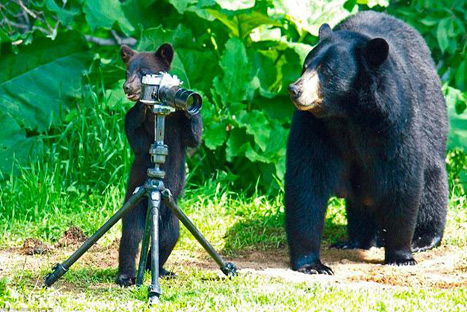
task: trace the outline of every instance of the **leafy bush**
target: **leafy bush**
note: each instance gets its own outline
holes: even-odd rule
[[[199,91],[204,95],[203,118],[205,126],[204,143],[199,154],[189,160],[190,169],[197,173],[191,176],[192,182],[200,182],[213,175],[238,188],[252,187],[252,182],[257,182],[263,190],[274,190],[280,187],[284,172],[286,140],[293,108],[286,93],[286,86],[298,77],[304,57],[316,42],[319,26],[326,21],[332,26],[349,15],[368,8],[385,10],[409,22],[423,34],[431,48],[443,81],[449,105],[460,114],[465,108],[465,10],[449,1],[415,1],[408,5],[397,1],[390,5],[386,0],[342,0],[328,1],[270,0],[266,1],[190,0],[145,1],[141,0],[119,0],[21,1],[17,0],[0,6],[4,19],[0,27],[1,51],[0,67],[9,69],[0,73],[0,118],[7,130],[0,134],[0,153],[7,161],[2,164],[1,171],[9,172],[14,154],[20,162],[40,147],[42,134],[79,113],[83,95],[86,88],[102,93],[117,104],[124,105],[124,95],[121,87],[125,69],[119,58],[117,44],[129,43],[139,50],[155,50],[162,42],[171,42],[176,52],[172,72],[185,81],[185,86]],[[454,118],[451,145],[466,147],[466,120],[464,114]]]

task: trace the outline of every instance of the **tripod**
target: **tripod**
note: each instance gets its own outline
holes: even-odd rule
[[[118,221],[144,197],[148,197],[148,207],[144,235],[141,250],[141,255],[136,280],[136,284],[139,288],[143,283],[144,271],[146,266],[149,244],[151,242],[151,283],[148,288],[149,305],[158,303],[161,292],[159,281],[159,239],[158,224],[161,201],[169,208],[186,227],[215,261],[226,276],[236,276],[236,268],[233,263],[225,262],[184,213],[176,204],[169,189],[165,188],[163,181],[165,173],[159,166],[165,163],[169,148],[164,143],[165,117],[176,110],[172,107],[164,105],[156,101],[152,106],[152,112],[155,116],[154,123],[155,139],[149,150],[154,167],[147,170],[148,178],[143,186],[136,188],[133,194],[121,208],[77,250],[65,261],[54,266],[53,271],[45,277],[45,287],[50,286],[68,271],[70,267]]]

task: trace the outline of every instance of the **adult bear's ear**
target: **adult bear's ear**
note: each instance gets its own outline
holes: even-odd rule
[[[381,38],[376,38],[369,41],[363,51],[364,57],[370,66],[375,67],[379,66],[387,59],[389,52],[389,44],[385,39]]]
[[[132,50],[129,46],[125,45],[122,45],[120,50],[121,54],[121,57],[125,64],[127,64],[129,60],[133,55],[137,53],[136,51]]]
[[[170,66],[173,59],[174,53],[173,47],[169,44],[167,43],[162,44],[155,53],[156,58],[157,60],[161,60],[165,62],[167,66]]]
[[[321,25],[319,31],[319,41],[323,41],[324,40],[330,36],[332,32],[331,27],[326,23],[325,23]]]

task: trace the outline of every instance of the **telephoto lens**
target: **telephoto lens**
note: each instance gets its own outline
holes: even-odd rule
[[[201,96],[197,93],[183,88],[179,88],[175,94],[174,101],[174,108],[179,109],[186,111],[191,116],[195,115],[199,113],[202,105],[202,100]]]

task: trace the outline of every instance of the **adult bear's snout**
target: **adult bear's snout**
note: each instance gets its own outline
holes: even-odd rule
[[[290,93],[291,98],[295,99],[299,98],[301,93],[298,87],[294,84],[290,84],[288,87],[289,95]]]

